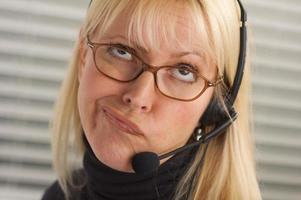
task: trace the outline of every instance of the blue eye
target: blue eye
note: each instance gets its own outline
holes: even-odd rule
[[[181,81],[187,82],[188,83],[192,83],[196,81],[196,76],[195,72],[194,72],[190,69],[187,67],[178,67],[170,69],[170,74],[175,78]]]
[[[121,48],[114,46],[110,46],[108,50],[108,51],[112,56],[122,59],[129,61],[131,61],[133,59],[132,54],[125,50]]]

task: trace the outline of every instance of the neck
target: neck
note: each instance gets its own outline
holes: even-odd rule
[[[84,157],[84,170],[86,174],[86,184],[88,196],[92,199],[100,199],[129,200],[127,199],[136,200],[142,200],[170,199],[176,188],[178,182],[185,170],[190,160],[193,156],[191,151],[184,152],[174,156],[159,166],[158,171],[139,174],[119,171],[112,168],[106,165],[97,159],[87,141],[85,141],[86,149]]]

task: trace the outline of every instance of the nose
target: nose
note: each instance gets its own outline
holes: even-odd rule
[[[151,72],[145,71],[136,79],[128,84],[126,91],[123,95],[122,98],[123,102],[136,112],[144,112],[142,113],[149,112],[152,108],[153,102],[155,95],[155,83],[153,74]]]

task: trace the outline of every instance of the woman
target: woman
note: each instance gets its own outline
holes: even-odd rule
[[[44,194],[43,199],[89,199],[144,200],[151,199],[202,200],[227,199],[248,200],[261,199],[255,172],[253,153],[253,143],[249,126],[249,95],[250,87],[248,66],[246,68],[239,92],[236,96],[240,83],[234,83],[236,69],[243,56],[239,57],[240,47],[240,19],[244,17],[238,1],[232,0],[167,0],[163,1],[149,0],[98,0],[92,2],[81,30],[72,60],[59,97],[57,101],[54,119],[52,123],[54,164],[59,179]],[[153,152],[146,155],[166,155],[153,162],[150,157],[137,158],[141,152]],[[190,144],[196,144],[196,140],[201,143],[175,154],[165,154]],[[73,162],[77,156],[83,163],[82,167]],[[223,125],[223,129],[212,133]],[[240,114],[235,122],[236,112]]]

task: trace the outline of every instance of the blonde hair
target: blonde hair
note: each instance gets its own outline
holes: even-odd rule
[[[100,30],[100,36],[104,33],[124,9],[131,15],[128,27],[128,35],[129,41],[136,41],[143,44],[144,38],[140,30],[146,30],[150,45],[158,50],[159,44],[156,40],[161,39],[165,41],[177,41],[174,32],[176,17],[166,16],[167,11],[172,11],[170,6],[176,3],[189,11],[188,14],[191,22],[202,39],[201,43],[205,53],[215,64],[231,85],[235,75],[239,51],[239,41],[240,11],[236,0],[171,0],[167,1],[141,0],[98,0],[92,2],[81,30],[80,37],[76,44],[66,77],[63,82],[55,107],[53,120],[51,124],[53,157],[53,164],[58,176],[59,183],[68,199],[68,185],[72,187],[72,173],[78,166],[70,162],[72,155],[77,155],[81,158],[84,151],[82,136],[82,129],[77,106],[78,80],[78,73],[80,58],[80,43],[84,41],[87,35],[93,33],[96,29]],[[254,142],[251,133],[250,114],[251,110],[250,101],[250,65],[247,58],[244,77],[234,106],[239,115],[238,119],[227,129],[226,133],[210,141],[207,152],[201,171],[198,166],[204,148],[199,149],[193,162],[178,184],[174,199],[179,200],[187,191],[190,184],[192,188],[187,199],[202,200],[228,199],[235,200],[256,200],[261,198],[256,175],[253,153]],[[215,94],[221,101],[222,85],[215,89]],[[194,179],[194,172],[197,172],[197,178]]]

